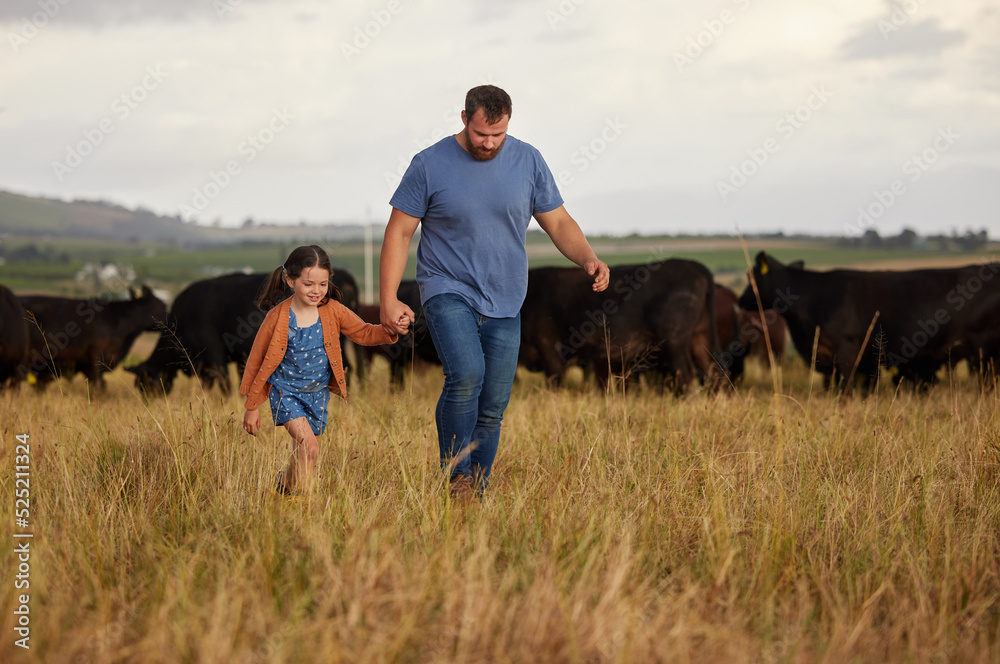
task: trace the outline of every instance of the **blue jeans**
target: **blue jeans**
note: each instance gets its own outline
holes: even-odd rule
[[[463,474],[472,476],[479,491],[485,490],[498,447],[502,417],[509,400],[516,369],[520,339],[520,316],[509,318],[491,318],[478,313],[458,295],[447,293],[431,297],[423,306],[429,331],[443,365],[445,381],[435,412],[442,469],[454,463],[452,475]],[[473,443],[471,453],[466,449]]]

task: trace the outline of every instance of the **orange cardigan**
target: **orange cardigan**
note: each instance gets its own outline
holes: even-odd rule
[[[257,333],[245,369],[239,391],[241,395],[246,396],[245,408],[249,410],[255,409],[268,398],[271,384],[267,381],[283,359],[287,345],[289,321],[290,299],[286,299],[268,312]],[[331,299],[317,306],[323,331],[324,345],[332,371],[329,390],[347,400],[347,390],[341,359],[340,333],[344,334],[354,342],[363,345],[379,345],[397,342],[397,334],[390,335],[379,325],[368,324],[341,303]]]

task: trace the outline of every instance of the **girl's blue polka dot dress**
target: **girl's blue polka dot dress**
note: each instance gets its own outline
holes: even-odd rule
[[[270,403],[275,424],[280,425],[299,417],[306,417],[315,435],[323,434],[327,419],[327,410],[330,394],[328,387],[332,372],[323,343],[323,331],[320,319],[308,328],[297,327],[295,313],[290,310],[287,348],[283,359],[269,380],[272,386],[270,393]]]

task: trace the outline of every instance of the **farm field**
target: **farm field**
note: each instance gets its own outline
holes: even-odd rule
[[[176,294],[191,282],[236,271],[270,272],[282,262],[292,248],[306,242],[247,242],[231,246],[186,248],[166,244],[95,241],[79,239],[48,239],[9,236],[0,239],[8,247],[34,246],[39,253],[51,258],[28,262],[0,261],[0,282],[18,293],[49,293],[82,298],[94,296],[98,289],[92,279],[77,280],[76,276],[87,263],[112,263],[133,268],[135,281]],[[996,243],[990,243],[974,252],[940,251],[927,248],[897,249],[855,248],[838,246],[831,238],[798,238],[750,237],[745,240],[751,257],[760,250],[768,251],[781,261],[804,260],[810,269],[845,267],[893,269],[978,263],[993,260],[997,252]],[[599,256],[610,265],[641,263],[668,258],[686,258],[705,263],[725,285],[745,284],[746,261],[739,237],[596,237],[591,241]],[[365,256],[362,242],[318,242],[330,253],[334,266],[349,270],[364,293]],[[528,236],[529,266],[571,265],[554,247],[548,237],[540,232]],[[379,235],[373,246],[373,292],[377,294]],[[414,240],[404,279],[414,279],[416,244]]]
[[[981,390],[961,371],[923,395],[882,385],[871,397],[842,399],[825,393],[800,360],[791,357],[774,376],[756,363],[734,393],[665,397],[651,390],[601,392],[574,373],[564,391],[551,392],[538,374],[518,373],[491,486],[481,504],[449,503],[437,466],[433,411],[441,380],[439,369],[419,373],[399,392],[389,390],[387,367],[379,364],[366,386],[354,386],[349,404],[331,403],[331,427],[321,438],[320,479],[299,501],[274,496],[271,482],[291,449],[285,433],[267,426],[258,440],[241,431],[242,401],[180,377],[169,397],[142,401],[121,367],[110,374],[107,394],[90,396],[82,379],[57,382],[43,396],[26,386],[0,394],[4,414],[0,497],[13,507],[16,434],[30,435],[30,589],[15,590],[12,573],[4,576],[1,662],[998,662],[1000,651],[1000,393]],[[30,651],[14,646],[17,594],[30,591]],[[13,561],[13,519],[3,520],[3,559]]]

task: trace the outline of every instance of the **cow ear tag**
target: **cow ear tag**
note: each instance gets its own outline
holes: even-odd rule
[[[760,270],[761,275],[765,275],[767,274],[769,270],[768,265],[765,260],[762,264]]]

